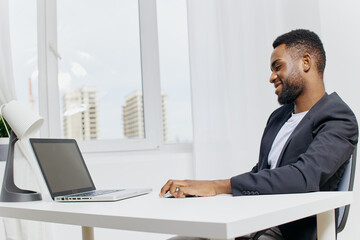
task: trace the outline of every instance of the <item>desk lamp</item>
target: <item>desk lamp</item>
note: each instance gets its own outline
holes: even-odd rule
[[[1,106],[0,111],[3,118],[5,118],[12,130],[10,135],[8,153],[5,169],[1,192],[0,199],[1,202],[15,202],[34,201],[41,200],[42,198],[40,193],[28,190],[24,190],[17,187],[14,182],[14,157],[15,143],[20,139],[26,139],[38,130],[43,123],[44,119],[33,112],[24,105],[14,100],[8,103]]]

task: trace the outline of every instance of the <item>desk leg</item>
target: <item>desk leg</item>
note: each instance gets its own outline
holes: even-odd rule
[[[336,240],[336,236],[335,219],[335,210],[329,210],[329,211],[321,213],[317,215],[317,230],[318,240]]]
[[[94,231],[93,227],[82,226],[82,239],[85,240],[94,240]]]

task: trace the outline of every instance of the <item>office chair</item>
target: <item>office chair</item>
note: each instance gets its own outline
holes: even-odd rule
[[[355,148],[355,149],[349,160],[349,162],[345,170],[342,178],[340,182],[338,187],[338,191],[352,191],[354,182],[355,174],[356,162],[356,158],[357,148]],[[337,226],[337,233],[340,233],[344,228],[348,217],[350,206],[349,204],[338,209]]]

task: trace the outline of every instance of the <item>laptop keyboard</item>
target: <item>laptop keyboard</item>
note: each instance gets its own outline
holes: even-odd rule
[[[83,193],[75,194],[71,196],[87,197],[90,196],[95,196],[107,194],[111,194],[110,193],[122,191],[122,189],[117,189],[119,190],[96,190]]]

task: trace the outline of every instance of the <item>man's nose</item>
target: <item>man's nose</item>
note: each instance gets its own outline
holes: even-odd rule
[[[274,83],[277,78],[277,74],[273,72],[272,72],[270,76],[269,82],[272,84]]]

